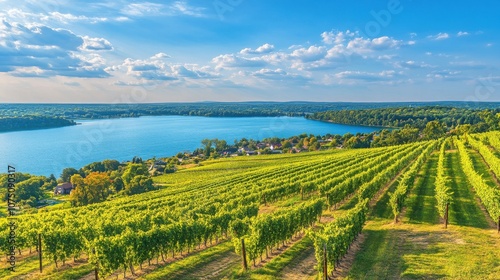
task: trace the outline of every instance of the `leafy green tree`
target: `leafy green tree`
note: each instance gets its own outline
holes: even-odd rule
[[[214,139],[215,147],[216,151],[219,152],[224,151],[227,147],[227,142],[224,140],[222,140]]]
[[[151,179],[146,176],[142,175],[138,175],[133,178],[132,179],[125,187],[125,193],[130,195],[142,193],[153,190],[154,188],[152,179]]]
[[[105,171],[115,171],[119,169],[120,164],[117,160],[113,160],[105,159],[107,160],[103,160],[102,163],[104,166]]]
[[[27,201],[30,206],[34,207],[36,203],[44,196],[43,191],[41,187],[44,183],[44,180],[40,177],[33,177],[16,184],[15,193],[15,200],[18,202],[23,201]]]
[[[78,170],[77,170],[74,168],[64,168],[60,176],[61,180],[64,182],[70,182],[70,179],[73,175],[78,174],[79,174]]]
[[[444,126],[438,121],[431,121],[426,124],[426,125],[423,131],[424,137],[427,139],[437,139],[443,136],[445,136],[444,135],[446,131]]]
[[[125,185],[129,184],[132,179],[136,176],[141,175],[147,176],[148,175],[148,171],[147,167],[143,164],[134,163],[130,163],[126,168],[124,172],[123,173],[122,178]]]
[[[71,182],[75,188],[70,195],[70,199],[73,205],[77,206],[101,202],[107,199],[110,192],[111,181],[109,177],[106,173],[93,172],[89,174],[86,178],[82,178],[80,174],[76,174],[71,177]]]
[[[113,182],[113,184],[115,192],[119,192],[124,189],[124,183],[122,178],[120,177],[116,177]]]
[[[212,145],[212,140],[208,139],[203,139],[201,142],[204,147],[204,152],[206,157],[210,156],[211,149]]]

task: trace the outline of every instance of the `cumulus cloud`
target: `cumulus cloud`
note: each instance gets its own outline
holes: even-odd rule
[[[84,49],[91,50],[93,44],[92,38],[79,36],[68,30],[57,28],[53,28],[43,25],[25,25],[17,23],[13,23],[3,20],[0,24],[0,37],[2,40],[0,44],[0,56],[5,57],[0,62],[0,71],[7,72],[12,75],[24,77],[42,77],[53,76],[90,77],[106,77],[110,75],[104,71],[105,66],[104,59],[98,55],[93,54],[83,55],[79,52]],[[93,40],[99,42],[103,42],[100,40]],[[86,45],[86,40],[89,41]]]
[[[247,67],[264,67],[267,63],[258,57],[254,58],[246,58],[242,57],[232,54],[223,54],[225,55],[220,55],[212,59],[212,63],[216,64],[215,68],[220,69],[240,67],[246,68]]]
[[[309,62],[318,60],[322,58],[326,55],[326,47],[322,46],[311,46],[308,48],[300,48],[293,51],[290,56],[295,59],[297,59],[303,62]]]
[[[459,31],[457,34],[458,37],[467,36],[471,34],[465,31]]]
[[[324,32],[321,35],[323,42],[327,44],[341,44],[349,38],[353,38],[353,37],[358,35],[360,33],[356,32],[352,32],[348,30],[344,32],[340,31],[336,31]]]
[[[83,50],[91,51],[112,50],[113,50],[111,43],[107,40],[103,38],[92,38],[88,36],[83,36],[82,39],[83,39],[83,43],[80,48]]]
[[[272,45],[267,43],[263,45],[254,50],[250,48],[245,48],[240,51],[241,54],[259,54],[268,53],[274,50],[274,45]]]
[[[251,75],[262,79],[277,81],[285,81],[292,82],[290,81],[299,82],[305,82],[310,80],[310,78],[298,74],[290,73],[284,70],[279,68],[277,69],[272,69],[264,68],[259,70],[252,73]]]
[[[110,67],[108,67],[106,71],[123,73],[127,78],[134,78],[137,80],[131,81],[123,81],[114,84],[123,86],[128,85],[135,85],[139,82],[144,81],[180,81],[187,80],[216,78],[220,75],[216,73],[208,66],[200,66],[196,64],[173,64],[166,61],[166,59],[171,57],[164,53],[158,53],[147,59],[136,59],[128,58],[124,60],[122,64]]]

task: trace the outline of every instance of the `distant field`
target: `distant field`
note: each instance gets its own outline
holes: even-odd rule
[[[435,186],[441,140],[380,148],[330,151],[253,157],[242,157],[214,160],[154,178],[154,182],[162,186],[161,190],[73,209],[57,209],[19,218],[18,243],[23,250],[18,259],[16,272],[7,272],[8,262],[1,262],[0,279],[94,279],[94,268],[98,268],[100,279],[319,279],[322,266],[323,245],[317,246],[322,239],[327,247],[328,274],[334,278],[359,279],[497,279],[500,272],[500,235],[495,228],[500,206],[490,202],[498,199],[500,168],[496,169],[500,147],[500,133],[490,132],[452,140],[446,146],[443,161],[446,183],[452,192],[449,210],[449,227],[445,229],[437,207]],[[410,175],[415,177],[404,194],[398,223],[394,223],[393,209],[390,204],[391,196]],[[43,273],[38,272],[38,260],[35,248],[37,233],[41,233],[44,243]],[[249,270],[243,272],[239,238],[245,239]],[[3,232],[0,243],[5,249],[7,232]],[[356,230],[360,220],[366,220],[362,229]]]

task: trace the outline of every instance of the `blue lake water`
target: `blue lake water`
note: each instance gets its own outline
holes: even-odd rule
[[[0,133],[0,173],[7,173],[7,165],[14,166],[18,172],[49,176],[52,172],[57,178],[64,167],[70,167],[79,168],[89,163],[106,159],[131,160],[133,156],[138,156],[144,159],[171,156],[181,151],[192,150],[201,147],[201,140],[207,138],[211,139],[216,138],[225,140],[231,145],[236,138],[259,139],[271,137],[288,137],[304,133],[317,135],[372,132],[379,128],[335,124],[309,120],[297,117],[254,117],[232,118],[217,118],[182,116],[156,116],[150,117],[97,120],[76,120],[82,125],[49,129]]]

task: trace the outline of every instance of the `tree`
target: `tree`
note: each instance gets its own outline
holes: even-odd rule
[[[61,180],[64,182],[70,182],[70,178],[74,175],[80,173],[74,168],[64,168],[60,176]]]
[[[151,179],[146,176],[142,175],[138,175],[133,178],[125,187],[125,193],[130,195],[137,194],[153,190],[153,183],[152,179]]]
[[[43,196],[43,192],[41,188],[44,182],[40,177],[32,177],[32,178],[22,181],[16,184],[15,194],[15,198],[17,202],[23,201],[27,201],[30,206],[34,207],[37,201],[39,201]]]
[[[203,139],[201,142],[203,146],[204,144],[205,149],[204,150],[205,156],[210,156],[211,149],[212,145],[212,140],[208,139]]]
[[[75,188],[70,195],[70,199],[75,207],[76,206],[84,205],[101,202],[107,199],[110,192],[111,181],[109,177],[106,173],[92,172],[86,178],[82,178],[80,174],[76,174],[71,177],[71,182]]]
[[[87,187],[89,194],[88,192],[89,203],[95,203],[100,202],[106,200],[110,192],[111,181],[109,177],[106,173],[94,172],[89,174],[85,179],[84,177],[84,182]]]
[[[105,171],[114,171],[119,169],[120,163],[116,160],[111,160],[107,159],[107,160],[102,161],[103,165],[104,165]]]
[[[125,185],[127,185],[134,177],[139,175],[143,175],[147,176],[148,175],[148,171],[147,167],[144,164],[132,163],[128,165],[123,173],[122,178]]]
[[[221,152],[225,150],[227,147],[227,142],[224,140],[220,140],[216,139],[214,140],[215,144],[215,148],[217,152]]]
[[[431,121],[426,124],[426,125],[423,131],[424,137],[428,139],[437,139],[445,135],[445,128],[440,122],[436,121]]]
[[[88,204],[88,199],[86,193],[86,187],[83,178],[80,174],[75,174],[71,177],[70,181],[74,188],[71,192],[70,194],[70,198],[69,198],[73,206],[77,206],[84,205]]]
[[[124,183],[122,178],[120,177],[116,177],[113,182],[113,187],[114,185],[115,192],[119,192],[124,189]]]

